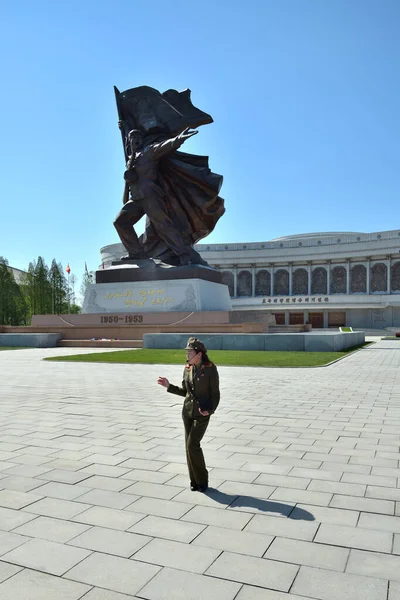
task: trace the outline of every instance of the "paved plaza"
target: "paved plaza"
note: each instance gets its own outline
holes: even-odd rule
[[[0,600],[128,600],[134,598],[153,600],[400,600],[400,342],[381,341],[329,367],[309,369],[220,368],[221,401],[203,444],[210,473],[210,491],[205,495],[188,490],[181,416],[181,398],[167,393],[155,383],[160,374],[179,384],[183,373],[181,366],[127,365],[44,362],[43,357],[88,351],[76,349],[0,351]]]

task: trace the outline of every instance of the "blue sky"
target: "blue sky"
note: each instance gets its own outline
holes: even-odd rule
[[[1,2],[0,67],[2,90],[0,97],[0,196],[1,206],[0,253],[14,266],[23,270],[34,257],[56,258],[80,277],[86,261],[91,270],[100,265],[99,247],[119,241],[112,222],[121,205],[124,163],[112,85],[122,90],[145,84],[161,90],[191,88],[193,104],[213,115],[215,123],[204,127],[185,146],[185,151],[209,155],[212,170],[225,176],[221,195],[225,198],[226,213],[208,239],[209,243],[263,241],[288,234],[335,230],[374,231],[399,228],[400,90],[400,3],[396,0],[203,0],[199,3],[186,0],[71,0],[60,2],[45,0]]]

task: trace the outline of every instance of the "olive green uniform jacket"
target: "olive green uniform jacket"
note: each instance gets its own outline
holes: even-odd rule
[[[168,392],[185,397],[183,408],[183,415],[189,417],[196,418],[200,417],[199,408],[203,411],[207,411],[211,414],[214,413],[218,406],[220,398],[219,383],[219,375],[216,367],[212,362],[202,363],[197,366],[186,364],[184,369],[182,385],[181,387],[170,384],[167,389]]]

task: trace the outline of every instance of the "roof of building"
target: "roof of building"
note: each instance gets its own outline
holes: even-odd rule
[[[305,233],[286,236],[281,237],[272,239],[271,242],[279,241],[283,241],[283,240],[287,241],[305,238],[323,238],[340,235],[344,236],[353,235],[367,235],[363,232],[359,232],[343,231],[340,232],[336,231],[334,232],[323,232]]]

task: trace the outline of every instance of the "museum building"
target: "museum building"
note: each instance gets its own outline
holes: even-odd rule
[[[233,310],[263,310],[274,314],[277,324],[295,324],[310,323],[315,328],[346,326],[361,328],[382,329],[386,327],[400,327],[400,230],[370,233],[346,232],[330,232],[293,235],[259,243],[198,244],[194,247],[210,265],[222,272],[223,281],[229,288]],[[102,264],[104,268],[111,265],[111,261],[119,259],[124,250],[122,244],[112,244],[101,249]]]

